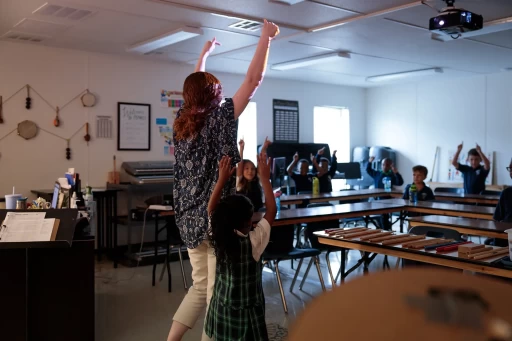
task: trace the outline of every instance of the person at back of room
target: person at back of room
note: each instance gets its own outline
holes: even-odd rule
[[[222,84],[215,76],[205,71],[206,60],[219,43],[214,39],[206,43],[193,73],[186,78],[183,87],[184,104],[177,113],[173,128],[174,134],[173,138],[175,146],[174,186],[173,191],[176,222],[182,239],[187,247],[191,266],[193,283],[176,312],[168,336],[168,341],[181,341],[186,332],[193,327],[209,303],[213,290],[215,278],[215,257],[207,239],[208,221],[208,202],[218,177],[218,163],[222,156],[228,154],[234,167],[240,158],[237,146],[237,119],[243,112],[263,80],[266,69],[270,45],[273,38],[279,34],[279,26],[264,20],[258,44],[243,83],[232,98],[223,99]],[[225,185],[222,197],[234,194],[236,190],[234,175]],[[209,340],[204,332],[201,340]]]
[[[464,194],[479,194],[486,189],[485,182],[490,170],[490,161],[483,153],[480,146],[477,144],[475,148],[470,149],[468,153],[468,160],[470,165],[462,165],[458,162],[460,153],[463,147],[463,142],[457,147],[457,151],[453,158],[452,163],[453,166],[462,173],[464,184]],[[481,164],[483,160],[483,166]]]
[[[433,191],[426,185],[424,181],[427,177],[428,173],[428,169],[425,166],[419,165],[412,167],[413,177],[413,183],[416,187],[417,193],[417,197],[418,201],[429,201],[436,200]],[[403,199],[408,200],[410,199],[409,192],[412,184],[408,184],[404,190]]]
[[[337,168],[337,159],[336,155],[337,151],[334,151],[330,163],[328,158],[323,157],[325,151],[325,147],[324,147],[317,151],[316,157],[311,154],[311,160],[313,164],[315,172],[314,171],[313,176],[316,176],[319,180],[320,193],[327,193],[332,192],[332,179],[334,178]]]
[[[503,190],[501,194],[493,216],[493,220],[500,222],[511,223],[511,229],[512,227],[512,187],[508,187]],[[508,245],[508,240],[504,239],[488,239],[485,244],[491,244],[491,245],[507,247]],[[506,169],[509,173],[509,174],[512,179],[512,158],[509,165]]]
[[[398,171],[396,167],[394,167],[392,160],[388,158],[384,158],[381,163],[381,171],[375,170],[372,167],[372,163],[376,157],[372,156],[369,160],[366,168],[367,172],[374,180],[374,187],[382,189],[384,188],[383,178],[389,178],[391,182],[391,186],[402,186],[404,182],[402,175]],[[389,214],[382,214],[380,218],[381,227],[386,230],[391,230],[392,226]]]
[[[222,189],[234,170],[231,166],[230,159],[226,156],[220,161],[218,182],[210,199],[208,207],[210,218],[210,241],[215,251],[216,261],[216,277],[214,291],[205,321],[205,331],[208,336],[217,341],[263,341],[268,340],[265,318],[265,301],[262,284],[262,265],[261,256],[269,241],[271,227],[276,215],[277,209],[270,181],[270,163],[265,154],[259,154],[258,159],[258,173],[265,197],[266,209],[265,215],[252,231],[253,206],[246,196],[234,195],[220,200]]]
[[[374,182],[374,187],[377,188],[383,189],[384,187],[383,179],[387,177],[390,179],[392,186],[402,186],[404,182],[402,175],[398,171],[396,167],[394,167],[392,160],[388,158],[384,158],[381,163],[381,171],[372,169],[372,163],[376,157],[372,156],[369,160],[366,170],[369,175],[373,178]]]
[[[297,151],[293,156],[293,160],[287,168],[287,172],[289,177],[293,179],[295,183],[296,193],[303,192],[312,192],[312,175],[309,171],[309,164],[308,160],[304,159],[299,159],[299,155]],[[298,173],[293,171],[295,167],[298,171]]]
[[[243,159],[245,144],[244,140],[242,138],[239,142],[240,157],[242,161],[238,164],[236,174],[236,193],[244,195],[252,202],[255,211],[259,211],[263,206],[262,193],[260,181],[257,174],[256,167],[252,161],[247,159]],[[266,154],[266,151],[271,142],[267,138],[265,141],[261,150],[261,154]]]

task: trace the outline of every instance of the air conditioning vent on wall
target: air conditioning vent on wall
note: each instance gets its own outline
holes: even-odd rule
[[[40,43],[49,38],[49,37],[40,36],[19,32],[9,31],[0,38],[5,39],[25,42]]]
[[[231,28],[233,28],[246,31],[253,32],[258,30],[263,26],[262,23],[254,21],[248,20],[243,20],[241,21],[236,23],[228,26]]]

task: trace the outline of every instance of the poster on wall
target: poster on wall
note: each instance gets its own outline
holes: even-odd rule
[[[118,102],[118,150],[145,151],[150,150],[151,104],[125,103]]]
[[[162,89],[161,92],[160,97],[160,101],[161,107],[166,108],[174,108],[178,109],[182,106],[184,102],[183,100],[183,96],[182,92],[177,91],[173,91]]]
[[[448,166],[448,181],[458,183],[463,183],[463,175],[452,165],[452,161],[454,158],[456,151],[450,150],[448,154],[449,155]],[[494,152],[489,152],[485,154],[491,163],[489,174],[486,179],[486,185],[491,185],[493,182],[493,160]],[[464,150],[463,149],[459,155],[459,159],[458,162],[462,165],[469,165],[467,155],[467,151]]]

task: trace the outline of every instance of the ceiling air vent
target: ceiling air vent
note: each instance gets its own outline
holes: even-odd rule
[[[67,6],[47,3],[42,6],[33,12],[33,14],[41,16],[48,18],[55,18],[68,20],[73,21],[79,21],[84,19],[90,16],[96,12],[88,9],[82,8],[78,8],[75,6]]]
[[[245,31],[253,32],[258,30],[263,26],[262,23],[254,21],[248,20],[243,20],[241,21],[228,26],[231,28],[233,28]]]
[[[48,37],[29,34],[20,32],[8,31],[8,32],[1,37],[1,38],[13,41],[20,41],[25,42],[40,43],[47,39]]]
[[[164,54],[164,51],[151,51],[149,52],[143,54],[145,55],[160,55]]]

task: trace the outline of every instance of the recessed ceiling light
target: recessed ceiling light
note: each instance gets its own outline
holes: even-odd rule
[[[134,52],[144,54],[161,48],[167,46],[186,40],[196,37],[203,34],[202,30],[198,28],[184,26],[178,29],[161,35],[131,46],[126,50],[129,52]]]

